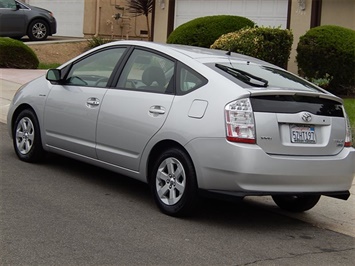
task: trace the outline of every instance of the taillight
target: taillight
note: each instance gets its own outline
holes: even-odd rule
[[[352,139],[352,135],[350,123],[349,118],[346,113],[345,109],[343,108],[344,115],[346,127],[346,133],[344,146],[347,147],[351,147],[352,143],[351,144]]]
[[[234,142],[238,142],[254,144],[256,143],[255,132],[255,127],[254,118],[251,103],[248,97],[244,99],[236,100],[226,105],[225,110],[226,128],[227,140]]]

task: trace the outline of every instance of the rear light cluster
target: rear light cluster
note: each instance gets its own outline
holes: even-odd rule
[[[345,142],[344,146],[347,147],[351,147],[352,143],[351,144],[352,138],[352,136],[350,123],[349,118],[346,113],[344,108],[344,113],[346,124],[346,131]]]
[[[255,128],[255,122],[252,107],[249,98],[237,100],[226,105],[225,110],[226,127],[227,135],[227,140],[234,142],[238,142],[254,144],[256,143]]]

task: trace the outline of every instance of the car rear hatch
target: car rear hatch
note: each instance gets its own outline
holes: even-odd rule
[[[268,154],[283,155],[306,155],[313,156],[338,154],[343,148],[345,143],[346,129],[346,121],[342,104],[338,98],[330,95],[315,93],[307,93],[291,91],[273,92],[272,91],[251,93],[250,100],[254,114],[256,141],[259,146]]]

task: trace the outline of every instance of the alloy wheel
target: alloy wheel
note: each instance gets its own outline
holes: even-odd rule
[[[34,24],[32,28],[32,33],[35,38],[39,40],[43,39],[46,35],[47,33],[47,29],[46,25],[42,24],[44,23],[39,22],[35,24]]]
[[[19,122],[17,125],[15,138],[17,148],[20,153],[24,155],[28,154],[31,150],[32,147],[34,143],[35,134],[34,130],[34,126],[31,120],[27,117],[23,117]]]
[[[175,158],[169,157],[162,161],[158,168],[156,176],[156,188],[157,194],[162,202],[167,205],[172,205],[176,204],[180,200],[184,193],[186,186],[186,176],[183,165],[180,161]]]

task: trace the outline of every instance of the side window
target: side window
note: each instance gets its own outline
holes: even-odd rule
[[[0,0],[0,8],[9,8],[14,9],[16,8],[16,4],[14,0]]]
[[[117,63],[123,54],[126,48],[114,48],[104,50],[91,55],[78,62],[74,63],[66,79],[66,84],[73,85],[93,87],[106,87],[108,81]]]
[[[207,79],[195,71],[188,67],[184,65],[180,65],[179,69],[178,82],[178,89],[177,94],[185,94],[202,86],[206,84],[207,83]]]
[[[135,49],[132,53],[125,66],[119,79],[117,86],[118,88],[123,89],[135,90],[152,92],[167,93],[173,93],[174,86],[173,81],[173,77],[175,66],[175,62],[157,54],[143,50]]]

